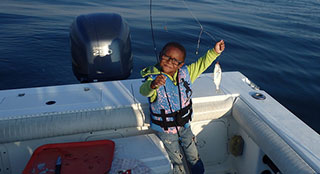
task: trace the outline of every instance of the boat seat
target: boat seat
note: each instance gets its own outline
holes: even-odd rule
[[[137,108],[130,90],[131,80],[117,81],[75,85],[69,85],[53,87],[34,88],[6,91],[0,94],[0,99],[3,98],[0,107],[0,143],[29,140],[34,139],[68,135],[97,131],[136,127],[140,127],[144,126],[144,120]],[[52,105],[44,104],[48,101],[52,101]]]

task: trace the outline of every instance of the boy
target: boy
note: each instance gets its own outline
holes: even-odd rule
[[[141,71],[142,77],[147,78],[140,88],[140,93],[149,98],[150,108],[151,128],[157,131],[157,134],[164,144],[170,159],[173,165],[174,174],[185,173],[182,160],[183,153],[180,152],[179,141],[180,140],[187,160],[191,166],[191,173],[204,173],[204,169],[203,164],[199,156],[196,145],[194,141],[194,136],[191,130],[189,122],[192,117],[192,105],[191,96],[192,94],[191,85],[201,73],[205,71],[212,63],[224,50],[225,47],[223,39],[215,44],[214,49],[210,49],[206,54],[190,65],[184,65],[186,54],[185,48],[177,42],[170,42],[165,45],[160,53],[160,63],[154,66],[147,67]]]

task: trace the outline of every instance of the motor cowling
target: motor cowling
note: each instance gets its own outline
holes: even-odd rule
[[[125,79],[130,75],[132,71],[133,59],[132,61],[131,40],[128,23],[118,14],[112,13],[95,13],[93,14],[81,15],[76,18],[71,25],[70,32],[70,36],[72,60],[72,68],[74,74],[80,82],[103,81]]]

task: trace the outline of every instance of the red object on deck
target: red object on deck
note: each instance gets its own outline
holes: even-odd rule
[[[55,172],[58,157],[61,156],[61,174],[87,174],[92,173],[103,174],[108,172],[111,168],[112,160],[114,155],[114,151],[115,143],[110,140],[98,140],[96,141],[80,142],[49,144],[38,147],[34,152],[31,157],[22,174],[37,174],[46,171],[46,173],[50,173],[54,174]]]

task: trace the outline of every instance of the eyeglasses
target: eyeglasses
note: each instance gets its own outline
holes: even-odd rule
[[[175,58],[173,58],[164,54],[162,55],[162,59],[166,60],[167,61],[173,60],[172,61],[172,63],[177,66],[178,65],[182,64],[183,62],[184,61],[180,61]]]

